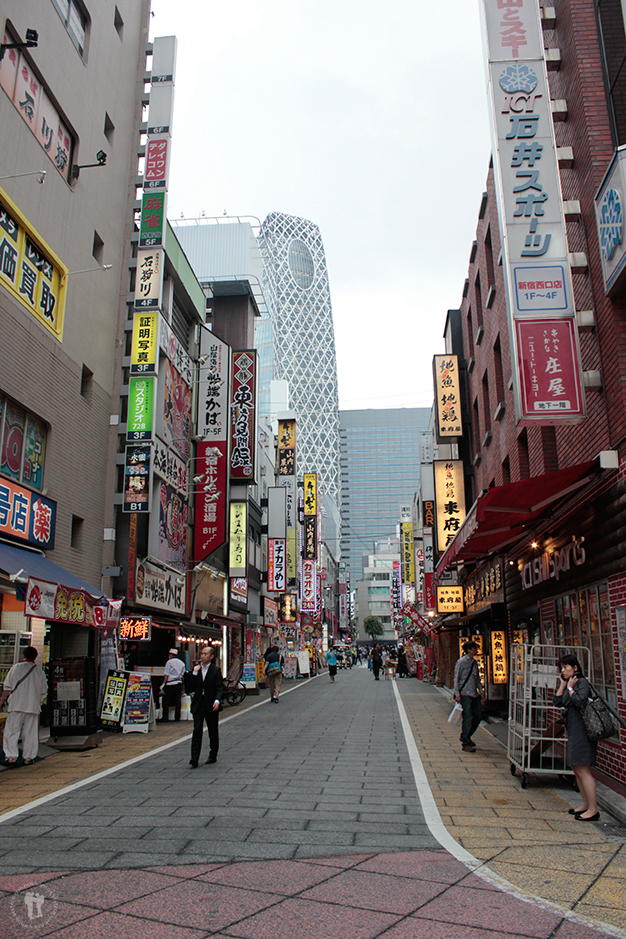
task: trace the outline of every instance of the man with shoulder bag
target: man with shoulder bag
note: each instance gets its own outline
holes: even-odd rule
[[[475,752],[476,748],[472,738],[482,719],[482,702],[484,698],[476,656],[479,646],[473,641],[468,641],[463,644],[464,655],[459,658],[455,666],[454,677],[454,692],[455,701],[461,705],[463,710],[461,740],[463,752]]]
[[[43,670],[35,664],[38,653],[32,645],[24,650],[22,663],[14,665],[7,674],[0,697],[0,709],[9,696],[8,713],[5,727],[3,746],[6,767],[16,767],[19,753],[18,744],[20,736],[22,737],[22,752],[24,765],[31,765],[37,756],[39,744],[39,720],[42,699],[47,692],[47,680]]]

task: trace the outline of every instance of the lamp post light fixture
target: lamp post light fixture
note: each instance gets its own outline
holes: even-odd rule
[[[98,272],[111,270],[113,267],[112,263],[106,265],[102,265],[98,267],[70,272],[65,273],[61,280],[62,285],[65,284],[67,277],[87,273]]]
[[[37,176],[37,182],[43,185],[47,174],[47,170],[39,170],[25,173],[15,174],[3,176],[0,177],[0,180],[12,179],[16,178],[20,178],[28,176]]]
[[[70,180],[77,180],[80,175],[80,171],[85,168],[101,167],[106,165],[107,155],[102,149],[96,155],[96,163],[80,165],[76,164],[73,164],[69,175]]]

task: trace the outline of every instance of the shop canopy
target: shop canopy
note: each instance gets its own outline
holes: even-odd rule
[[[102,591],[93,587],[82,580],[54,563],[43,555],[36,552],[16,547],[0,542],[0,569],[12,578],[17,588],[25,588],[27,580],[31,578],[59,584],[72,589],[84,591],[95,598],[104,596]],[[22,589],[22,600],[24,597],[24,590]]]
[[[476,500],[465,519],[455,538],[441,558],[437,566],[437,576],[441,575],[454,563],[474,561],[499,552],[522,537],[526,531],[554,512],[559,504],[597,479],[602,467],[598,458],[578,465],[554,472],[489,489]]]

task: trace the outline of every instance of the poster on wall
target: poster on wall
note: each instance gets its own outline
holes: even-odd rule
[[[153,500],[153,519],[158,518],[158,526],[153,523],[150,528],[150,555],[182,572],[186,570],[187,556],[187,531],[188,509],[186,499],[174,488],[155,478]]]

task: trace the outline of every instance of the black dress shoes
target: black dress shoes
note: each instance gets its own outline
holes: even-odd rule
[[[189,762],[189,765],[193,768],[197,768],[198,766],[198,761],[196,760],[191,759]]]
[[[207,760],[206,761],[207,764],[212,764],[217,762],[217,757],[215,756],[209,756]]]
[[[593,822],[598,821],[600,817],[600,813],[596,812],[593,816],[586,817],[583,815],[575,814],[574,818],[579,821],[589,822]]]

